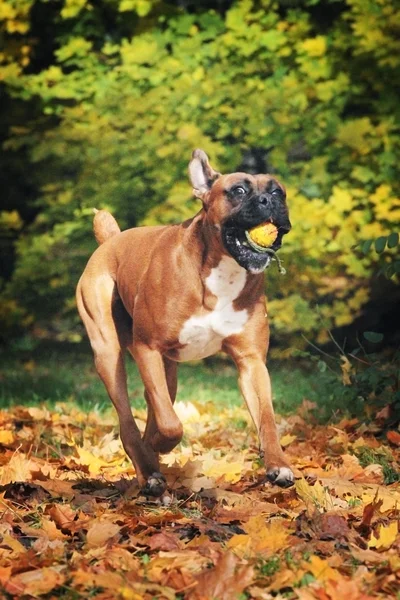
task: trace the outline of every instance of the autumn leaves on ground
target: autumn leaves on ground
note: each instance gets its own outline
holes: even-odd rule
[[[140,496],[133,481],[134,473],[117,436],[116,420],[112,413],[84,413],[69,405],[59,405],[55,409],[19,407],[0,413],[1,468],[0,577],[1,598],[38,598],[144,600],[158,599],[231,600],[283,598],[306,600],[362,600],[397,597],[400,586],[399,530],[400,488],[398,472],[400,434],[393,430],[383,431],[379,420],[368,425],[352,419],[324,427],[313,422],[309,404],[305,401],[297,415],[279,419],[282,442],[296,475],[296,487],[284,490],[263,482],[264,471],[259,457],[255,433],[245,409],[178,403],[177,410],[185,425],[185,443],[163,459],[163,469],[174,498],[171,506],[161,506]],[[145,413],[136,412],[140,426],[144,426]]]

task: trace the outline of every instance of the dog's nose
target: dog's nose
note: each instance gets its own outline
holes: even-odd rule
[[[261,205],[267,206],[271,204],[271,199],[269,194],[263,194],[259,196],[259,201]]]

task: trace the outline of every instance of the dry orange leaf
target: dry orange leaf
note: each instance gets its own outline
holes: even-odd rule
[[[55,504],[49,509],[48,513],[53,521],[62,529],[68,529],[74,521],[76,515],[76,511],[71,508],[69,504]]]
[[[20,594],[26,596],[32,596],[36,597],[40,595],[48,593],[58,586],[63,584],[65,580],[65,576],[62,572],[63,568],[57,567],[47,567],[39,569],[24,572],[14,576],[11,578],[6,586],[6,590],[13,594]]]
[[[232,600],[238,597],[250,583],[253,577],[253,567],[241,564],[240,561],[232,552],[228,551],[220,557],[214,568],[203,571],[197,578],[198,584],[191,594],[191,599],[196,600]]]
[[[43,517],[41,525],[41,532],[44,532],[50,540],[64,540],[68,539],[68,536],[61,532],[61,530],[57,528],[56,524],[52,521]]]
[[[152,550],[161,550],[166,551],[173,550],[177,550],[181,549],[180,540],[175,535],[163,531],[163,532],[155,534],[148,538],[146,543],[150,548]]]
[[[14,537],[7,533],[4,533],[0,535],[2,538],[1,545],[11,549],[13,558],[21,554],[26,552],[26,548]]]
[[[396,446],[400,446],[400,433],[392,430],[393,431],[388,431],[386,435],[389,442]]]
[[[32,472],[35,470],[31,459],[26,458],[25,454],[22,453],[18,454],[17,453],[13,455],[8,464],[0,469],[1,476],[0,477],[0,484],[3,485],[14,482],[19,482],[30,481]]]
[[[99,547],[104,545],[115,536],[119,533],[120,527],[117,525],[108,521],[95,520],[89,527],[86,538],[87,543],[88,547],[94,548]]]

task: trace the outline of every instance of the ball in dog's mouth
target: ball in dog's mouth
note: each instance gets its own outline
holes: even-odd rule
[[[246,238],[251,247],[258,252],[266,252],[267,249],[271,247],[277,238],[278,234],[278,230],[276,226],[271,221],[267,221],[256,226],[250,229],[245,231]]]
[[[252,274],[260,274],[268,267],[273,259],[277,261],[279,270],[283,275],[285,271],[276,253],[281,246],[283,234],[287,232],[270,220],[246,228],[242,227],[233,221],[226,223],[222,229],[222,239],[225,247],[238,264],[243,267]]]

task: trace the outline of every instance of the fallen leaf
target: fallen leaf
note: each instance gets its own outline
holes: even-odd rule
[[[362,563],[372,564],[377,565],[382,563],[382,554],[377,552],[370,549],[365,550],[354,546],[351,549],[351,553],[355,559]]]
[[[106,543],[119,533],[120,527],[117,525],[108,521],[101,521],[97,520],[92,522],[87,531],[86,540],[88,547],[97,547],[105,545]]]
[[[280,443],[282,447],[286,447],[290,445],[291,443],[297,439],[297,436],[292,434],[286,434],[280,438]]]
[[[59,528],[68,530],[75,519],[77,513],[69,505],[65,504],[55,504],[49,508],[48,513],[52,520],[56,523]]]
[[[315,505],[317,507],[325,509],[331,506],[329,495],[326,490],[318,480],[313,486],[309,485],[307,481],[303,478],[302,478],[295,481],[295,488],[298,496],[304,501],[306,505],[311,504]]]
[[[187,478],[182,481],[182,484],[187,487],[194,492],[199,492],[205,489],[214,489],[216,484],[214,479],[209,477],[203,476],[199,477],[191,478]]]
[[[303,563],[304,570],[308,571],[319,581],[327,581],[331,580],[336,581],[340,580],[342,577],[338,571],[331,568],[327,560],[322,559],[315,555],[312,555],[308,561]]]
[[[388,488],[378,485],[367,483],[355,483],[337,478],[321,478],[321,483],[338,496],[345,498],[347,501],[357,499],[361,500],[363,504],[368,504],[377,499],[383,500],[380,512],[384,513],[396,507],[400,507],[400,489],[394,488]]]
[[[15,438],[13,432],[9,430],[2,429],[1,431],[0,429],[0,445],[8,445],[12,444],[15,440]]]
[[[110,463],[107,462],[96,456],[92,453],[86,449],[78,446],[77,445],[76,450],[79,456],[79,459],[74,459],[79,465],[87,466],[90,474],[97,475],[101,473],[105,468],[110,466]]]
[[[358,475],[364,474],[364,470],[360,463],[358,458],[354,455],[345,454],[341,456],[342,462],[342,466],[338,470],[338,476],[344,479],[351,480]]]
[[[380,525],[379,531],[376,537],[373,533],[370,540],[368,543],[368,548],[386,549],[390,548],[396,539],[398,534],[398,523],[395,521],[387,525]]]
[[[7,582],[11,579],[12,569],[12,567],[8,566],[7,567],[1,566],[0,567],[0,584],[4,587]]]
[[[181,544],[179,543],[179,539],[177,539],[176,535],[170,534],[165,532],[161,532],[153,535],[147,539],[146,543],[150,548],[152,550],[164,550],[162,551],[178,550],[181,548]]]
[[[40,533],[45,533],[49,540],[64,540],[68,539],[68,536],[61,532],[61,530],[57,528],[56,524],[52,521],[46,518],[42,518]]]
[[[374,500],[374,501],[366,505],[364,508],[361,522],[358,529],[362,530],[369,529],[371,525],[372,519],[375,513],[379,511],[383,504],[383,500]]]
[[[297,530],[296,532],[298,536],[308,539],[327,540],[335,540],[339,541],[348,538],[350,533],[350,529],[346,518],[338,514],[333,513],[323,513],[321,514],[317,512],[311,515],[304,511],[296,520]]]
[[[386,435],[390,443],[398,447],[400,446],[400,433],[396,431],[392,430],[390,431],[388,431]]]
[[[362,583],[365,578],[365,574],[358,580],[350,580],[341,576],[340,581],[327,581],[324,586],[329,600],[376,600],[376,595],[371,596],[363,592],[361,588]]]
[[[271,553],[278,550],[284,546],[290,533],[288,529],[279,521],[267,523],[264,516],[260,515],[251,518],[242,526],[246,533],[234,535],[227,543],[227,547],[238,552],[241,556],[253,554],[262,553],[267,550]]]
[[[26,548],[14,537],[6,533],[1,533],[2,542],[1,540],[1,546],[10,548],[12,551],[12,556],[14,557],[26,552]]]
[[[6,465],[0,469],[1,476],[0,479],[0,484],[3,485],[14,482],[24,482],[31,479],[31,474],[34,469],[31,459],[26,458],[25,454],[21,453],[19,454],[14,454],[7,465]]]
[[[44,420],[51,421],[51,414],[46,408],[30,407],[27,410],[31,418],[36,421]]]
[[[11,577],[9,581],[6,585],[6,590],[13,594],[18,594],[26,596],[37,596],[48,593],[58,586],[63,584],[65,580],[65,576],[62,572],[62,568],[48,567],[39,569],[27,571]]]
[[[151,580],[159,582],[163,577],[163,573],[168,572],[174,569],[179,569],[184,568],[191,572],[197,573],[209,563],[209,559],[201,555],[194,550],[185,548],[185,549],[178,551],[169,551],[167,552],[159,551],[157,556],[150,561],[146,568],[147,573]]]
[[[58,479],[44,479],[46,480],[38,479],[34,479],[33,483],[34,483],[42,487],[54,497],[62,497],[70,500],[78,493],[74,488],[78,482],[74,481],[66,481]]]
[[[213,568],[202,572],[197,578],[198,584],[191,593],[191,597],[195,600],[232,600],[238,597],[250,583],[253,577],[253,567],[242,564],[240,561],[232,552],[228,551],[220,557],[217,563]]]
[[[202,471],[206,477],[212,477],[215,479],[222,478],[229,482],[234,483],[240,480],[242,471],[244,467],[244,457],[242,454],[239,460],[231,461],[227,457],[215,458],[213,455],[209,454],[203,462]]]

